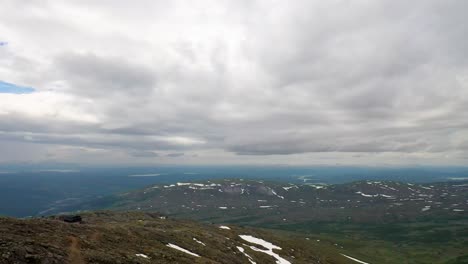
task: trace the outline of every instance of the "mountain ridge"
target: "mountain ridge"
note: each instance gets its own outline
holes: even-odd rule
[[[447,182],[424,184],[416,184],[387,181],[359,181],[350,183],[329,185],[323,184],[299,184],[264,181],[230,179],[222,180],[187,182],[180,182],[173,184],[155,184],[139,190],[104,197],[84,203],[73,209],[77,210],[102,209],[156,211],[171,215],[206,221],[225,221],[225,215],[261,215],[261,219],[265,220],[267,215],[275,222],[283,222],[283,219],[292,218],[303,220],[324,221],[338,221],[368,223],[374,223],[408,221],[414,221],[426,217],[455,217],[466,216],[468,212],[468,181],[460,182]],[[311,214],[304,215],[305,211]],[[60,213],[60,209],[54,212]]]
[[[339,252],[331,246],[311,241],[296,235],[275,234],[267,230],[240,227],[202,224],[186,220],[170,219],[158,213],[97,211],[82,214],[83,224],[67,224],[55,216],[29,219],[0,218],[0,263],[10,264],[29,263],[56,264],[61,263],[83,264],[88,263],[242,263],[326,263],[332,264],[351,263],[344,255],[345,251]],[[269,251],[266,247],[272,247]]]

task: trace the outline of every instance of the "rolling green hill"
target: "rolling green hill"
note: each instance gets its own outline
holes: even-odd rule
[[[168,185],[152,185],[140,190],[101,198],[81,205],[73,210],[86,210],[102,208],[125,211],[130,210],[153,212],[160,212],[177,218],[198,220],[208,223],[227,223],[295,232],[308,237],[312,240],[325,242],[350,254],[373,263],[461,263],[468,249],[468,184],[464,182],[448,182],[425,184],[414,184],[398,182],[372,181],[362,181],[338,185],[304,184],[288,184],[273,182],[238,180],[217,180],[219,181],[184,182]]]

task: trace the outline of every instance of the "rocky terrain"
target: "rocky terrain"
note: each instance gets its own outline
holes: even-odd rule
[[[96,263],[225,263],[278,263],[282,264],[293,263],[356,263],[344,249],[338,250],[329,244],[311,240],[307,237],[286,233],[274,233],[270,231],[226,225],[202,224],[191,221],[176,220],[154,213],[132,212],[111,212],[105,211],[82,214],[83,223],[66,223],[55,217],[24,219],[0,218],[0,263],[10,264],[29,263],[56,264],[69,263],[73,264]]]

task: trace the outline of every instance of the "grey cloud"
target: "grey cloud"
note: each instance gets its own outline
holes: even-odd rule
[[[139,157],[148,158],[153,158],[161,156],[159,154],[152,151],[131,151],[129,154],[134,157],[136,157],[141,158]]]
[[[118,93],[147,95],[153,89],[156,84],[156,73],[147,67],[129,62],[125,57],[104,57],[93,54],[85,54],[67,53],[58,57],[56,61],[57,67],[62,73],[65,80],[70,82],[71,92],[87,96],[109,96]]]
[[[176,157],[180,157],[186,155],[183,153],[170,153],[165,156],[173,158]]]
[[[467,4],[463,1],[358,1],[297,1],[275,5],[267,1],[259,1],[173,2],[150,1],[145,5],[129,7],[125,1],[67,3],[65,11],[89,10],[89,19],[98,19],[95,28],[67,17],[37,18],[31,10],[30,19],[15,13],[7,14],[13,40],[17,39],[40,45],[47,57],[12,52],[11,58],[24,58],[34,71],[23,70],[24,65],[16,65],[17,78],[46,91],[50,84],[54,91],[72,96],[71,102],[86,113],[93,113],[97,121],[91,124],[57,119],[52,116],[37,118],[11,112],[0,117],[0,138],[17,142],[32,142],[45,145],[66,145],[121,150],[136,160],[151,157],[164,150],[169,157],[196,151],[200,160],[205,153],[216,152],[211,157],[237,160],[251,154],[256,161],[269,160],[271,155],[283,155],[312,153],[341,156],[352,152],[362,160],[369,160],[381,153],[442,155],[467,151],[464,138],[468,132],[468,47],[468,28],[464,24]],[[43,46],[44,36],[28,34],[31,23],[39,20],[38,27],[64,40],[53,38],[54,47]],[[53,2],[47,2],[40,10],[53,13]],[[190,10],[184,20],[178,19],[183,10]],[[8,72],[0,61],[0,75]]]
[[[263,143],[256,143],[232,146],[230,150],[242,155],[283,155],[313,152],[348,152],[359,153],[364,152],[368,153],[389,152],[399,152],[403,153],[420,152],[428,151],[429,143],[419,140],[415,142],[406,142],[395,139],[382,139],[378,140],[374,139],[363,139],[349,138],[345,140],[344,137],[338,139],[334,138],[323,138],[319,140],[309,140],[306,138],[286,139],[267,142]]]

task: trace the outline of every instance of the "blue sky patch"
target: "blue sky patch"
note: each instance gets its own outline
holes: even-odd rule
[[[28,87],[20,86],[13,84],[1,81],[0,82],[0,93],[7,93],[20,94],[31,93],[35,91],[33,88]]]

